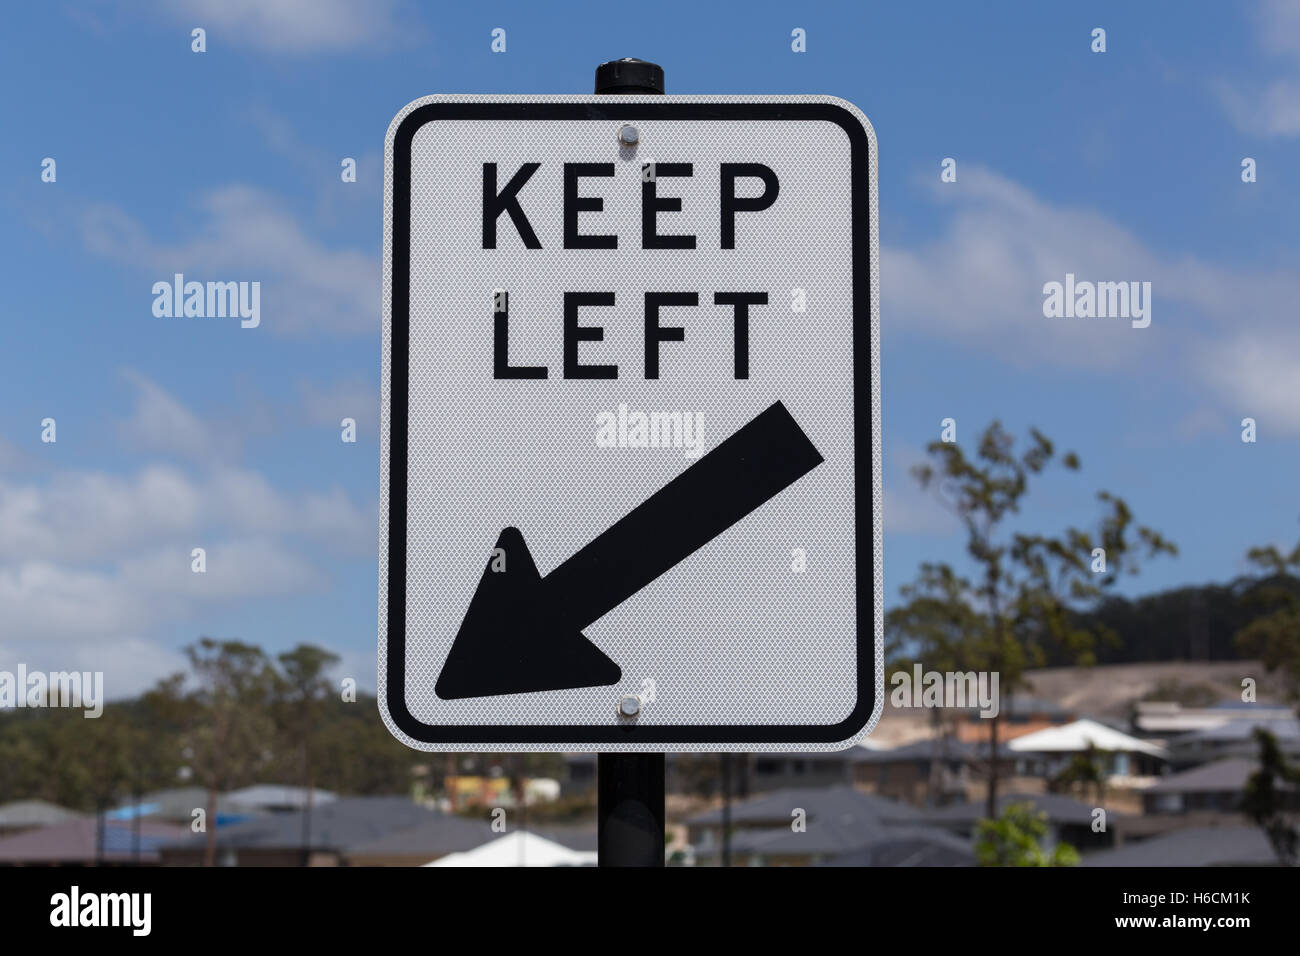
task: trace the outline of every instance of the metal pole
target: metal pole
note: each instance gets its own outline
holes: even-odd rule
[[[601,867],[663,867],[665,854],[665,756],[661,753],[600,753],[598,757],[598,860]],[[664,94],[664,71],[657,65],[632,57],[600,64],[596,69],[594,93],[599,94]]]
[[[600,753],[598,757],[598,860],[601,867],[663,867],[665,855],[665,758],[663,753]]]

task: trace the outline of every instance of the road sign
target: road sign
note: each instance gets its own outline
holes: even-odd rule
[[[833,750],[847,746],[875,725],[883,695],[876,142],[869,122],[851,103],[828,97],[572,96],[436,96],[414,101],[394,118],[387,136],[384,223],[379,680],[381,713],[398,739],[424,750],[647,751]]]

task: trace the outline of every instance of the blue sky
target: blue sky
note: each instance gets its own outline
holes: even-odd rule
[[[0,145],[5,374],[0,379],[0,664],[105,670],[114,696],[135,691],[180,665],[178,649],[202,634],[242,638],[276,651],[306,640],[336,649],[363,686],[374,687],[378,481],[379,257],[383,133],[394,113],[424,93],[588,93],[597,62],[634,54],[663,64],[670,93],[829,93],[854,101],[873,121],[880,143],[887,592],[892,598],[924,559],[961,559],[955,526],[906,476],[948,416],[964,440],[996,416],[1019,433],[1036,424],[1084,460],[1078,476],[1053,476],[1032,494],[1022,520],[1044,530],[1093,520],[1092,492],[1112,489],[1182,548],[1122,586],[1130,594],[1238,576],[1249,545],[1296,542],[1300,430],[1299,201],[1293,167],[1300,130],[1300,3],[1144,3],[949,5],[890,4],[432,4],[194,0],[170,3],[33,3],[8,10],[0,61],[6,96]],[[173,274],[262,281],[263,325],[155,319],[150,287]],[[1153,283],[1152,324],[1043,318],[1041,285],[1065,276]],[[189,574],[190,548],[208,549],[208,575]],[[340,442],[338,420],[357,418],[359,442]],[[341,158],[358,160],[358,182],[340,182]],[[1240,420],[1257,419],[1258,443],[1242,444]],[[191,53],[190,29],[207,29],[207,53]],[[940,183],[942,158],[957,159],[958,182]],[[40,442],[43,418],[57,419],[57,443]],[[507,53],[489,51],[494,27],[507,30]],[[1107,52],[1090,52],[1092,28],[1106,29]],[[1258,182],[1241,182],[1242,158],[1256,159]],[[807,30],[807,53],[790,51],[793,28]],[[57,160],[57,182],[41,182],[43,158]]]

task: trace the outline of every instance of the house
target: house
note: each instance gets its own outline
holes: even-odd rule
[[[194,810],[201,809],[207,814],[209,794],[204,787],[181,787],[149,792],[106,813],[108,819],[121,820],[140,818],[171,823],[188,827],[198,818]],[[218,794],[216,802],[216,826],[220,827],[243,821],[261,812],[253,806],[236,802],[226,795]]]
[[[1229,757],[1165,777],[1143,793],[1144,809],[1147,814],[1188,814],[1202,812],[1221,814],[1241,814],[1244,794],[1249,779],[1261,767],[1257,760],[1244,757]],[[1282,781],[1275,781],[1280,803],[1284,809],[1300,810],[1300,794],[1295,785]]]
[[[286,866],[309,865],[332,866],[346,863],[348,848],[369,843],[394,832],[415,827],[439,816],[436,812],[417,805],[404,797],[392,796],[338,798],[312,809],[309,818],[304,811],[268,813],[215,831],[216,863],[228,866]],[[203,862],[208,834],[197,834],[163,847],[161,851],[163,865],[199,865]]]
[[[1173,701],[1149,701],[1137,701],[1134,706],[1131,721],[1134,732],[1141,735],[1168,738],[1191,732],[1214,729],[1232,723],[1243,722],[1252,723],[1264,720],[1288,720],[1294,715],[1289,707],[1236,701],[1227,702],[1209,707],[1189,707]]]
[[[158,865],[162,846],[188,834],[188,829],[154,821],[116,822],[81,816],[37,829],[29,829],[0,838],[0,866],[103,866]]]
[[[1013,696],[1004,699],[999,722],[999,743],[1009,741],[1034,732],[1066,724],[1074,719],[1074,714],[1059,705],[1056,701],[1044,698]],[[960,708],[945,708],[945,713],[954,715],[953,736],[964,742],[989,744],[991,740],[991,720],[981,716],[979,706]]]
[[[968,847],[944,833],[918,824],[916,809],[886,798],[862,792],[849,786],[823,788],[796,788],[768,793],[732,806],[729,810],[720,807],[687,819],[689,839],[698,863],[717,866],[728,851],[732,865],[829,865],[851,853],[879,861],[876,865],[914,865],[925,857],[943,865],[960,865],[974,862]],[[729,838],[724,848],[724,828],[729,827]]]
[[[1190,732],[1174,738],[1169,744],[1170,760],[1175,769],[1182,769],[1229,757],[1257,758],[1260,748],[1254,736],[1255,728],[1261,728],[1273,734],[1284,757],[1291,763],[1300,763],[1300,721],[1291,716],[1284,718],[1262,718],[1251,720],[1242,719],[1229,721],[1218,726]]]
[[[528,867],[597,866],[597,854],[595,850],[576,850],[542,836],[532,830],[517,830],[505,835],[498,835],[474,849],[450,854],[423,865],[430,867]]]
[[[860,748],[852,757],[852,782],[861,789],[916,805],[939,805],[973,798],[983,787],[988,771],[990,745],[943,736],[916,740],[892,748],[870,749]],[[1014,768],[1014,757],[1004,745],[999,745],[1001,778],[1008,779]]]
[[[1047,793],[1012,793],[999,796],[996,806],[999,817],[1012,804],[1029,803],[1034,811],[1045,814],[1047,827],[1044,849],[1049,852],[1059,843],[1066,843],[1083,852],[1114,845],[1116,832],[1129,817],[1125,815],[1108,812],[1105,831],[1094,832],[1095,807],[1063,795]],[[976,839],[979,821],[986,818],[986,804],[982,800],[917,811],[916,823],[941,829],[972,842]]]
[[[337,794],[326,790],[274,784],[257,784],[226,793],[225,797],[231,804],[240,806],[246,812],[293,812],[307,807],[309,796],[312,807],[318,807],[337,800]]]
[[[342,863],[355,866],[422,866],[448,855],[473,850],[501,835],[493,831],[486,817],[476,819],[438,813],[411,827],[394,830],[375,838],[352,844],[345,848]]]
[[[43,800],[21,800],[0,804],[0,837],[80,819],[85,815]]]
[[[818,821],[810,817],[807,830],[799,833],[788,826],[769,829],[742,829],[733,834],[730,851],[733,866],[974,866],[976,861],[969,843],[935,828],[923,827],[897,827],[859,819],[847,821],[831,818]],[[720,855],[696,848],[697,861],[717,865]]]
[[[841,751],[781,753],[743,753],[730,755],[740,766],[736,768],[737,776],[743,777],[747,793],[763,793],[794,788],[808,788],[846,786],[853,783],[853,767],[859,751],[868,752],[860,745]]]
[[[1160,773],[1170,758],[1168,751],[1161,745],[1137,738],[1089,719],[1080,719],[1064,725],[1041,730],[1015,738],[1008,743],[1008,749],[1017,756],[1016,775],[1050,778],[1064,770],[1076,756],[1085,755],[1091,747],[1101,760],[1110,786],[1143,786]]]
[[[1086,867],[1188,867],[1277,865],[1277,858],[1265,834],[1259,827],[1231,825],[1186,828],[1171,831],[1163,835],[1086,855],[1079,865]]]

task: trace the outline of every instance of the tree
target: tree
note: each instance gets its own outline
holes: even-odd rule
[[[1090,739],[1086,751],[1074,754],[1067,765],[1050,781],[1050,788],[1054,790],[1069,790],[1078,785],[1085,795],[1091,787],[1097,806],[1104,806],[1107,780],[1106,765],[1109,752],[1098,749]]]
[[[197,779],[207,790],[205,867],[215,864],[216,804],[218,793],[252,782],[256,770],[272,759],[268,744],[272,739],[274,727],[269,715],[275,676],[265,653],[258,647],[237,641],[216,641],[205,636],[185,650],[198,686],[189,698],[192,705],[191,722],[186,734],[188,754]]]
[[[1300,600],[1294,588],[1287,586],[1293,581],[1292,570],[1300,572],[1300,543],[1287,555],[1272,546],[1250,549],[1247,559],[1264,573],[1248,600],[1263,611],[1236,634],[1236,643],[1243,653],[1261,660],[1269,671],[1281,671],[1286,678],[1292,699],[1300,702]]]
[[[1047,834],[1046,813],[1035,811],[1031,803],[1012,803],[1007,806],[999,818],[979,820],[975,849],[978,864],[982,866],[1056,867],[1077,865],[1079,858],[1077,851],[1069,844],[1057,844],[1049,856],[1040,843]]]
[[[1056,458],[1053,443],[1037,429],[1031,429],[1027,448],[1018,454],[1013,437],[995,420],[982,434],[972,457],[957,443],[938,441],[927,446],[928,461],[913,469],[914,478],[960,520],[966,539],[966,551],[978,573],[973,582],[943,563],[923,565],[918,581],[902,592],[908,603],[887,615],[892,647],[929,651],[952,670],[998,672],[1001,692],[1010,693],[1023,683],[1024,670],[1042,665],[1049,650],[1069,655],[1077,664],[1091,664],[1096,641],[1114,638],[1107,629],[1080,616],[1078,610],[1097,604],[1122,573],[1137,573],[1137,552],[1176,554],[1176,547],[1153,529],[1137,525],[1125,501],[1105,491],[1097,493],[1104,510],[1094,534],[1071,526],[1054,537],[1020,532],[1008,527],[1028,490],[1031,477],[1041,474]],[[995,818],[999,773],[999,710],[990,720],[987,816]],[[1058,459],[1067,470],[1081,467],[1073,452]]]
[[[300,780],[306,794],[303,818],[303,865],[307,864],[310,850],[311,816],[313,807],[315,759],[323,723],[322,716],[334,689],[324,673],[339,661],[338,656],[319,647],[302,644],[278,656],[281,672],[276,687],[274,715],[279,730],[290,750],[298,754],[300,763]]]
[[[1243,810],[1266,834],[1281,864],[1288,866],[1296,864],[1300,835],[1286,811],[1293,804],[1296,784],[1300,784],[1300,770],[1288,766],[1274,735],[1263,728],[1256,727],[1253,733],[1260,748],[1260,767],[1248,778],[1243,797]]]

